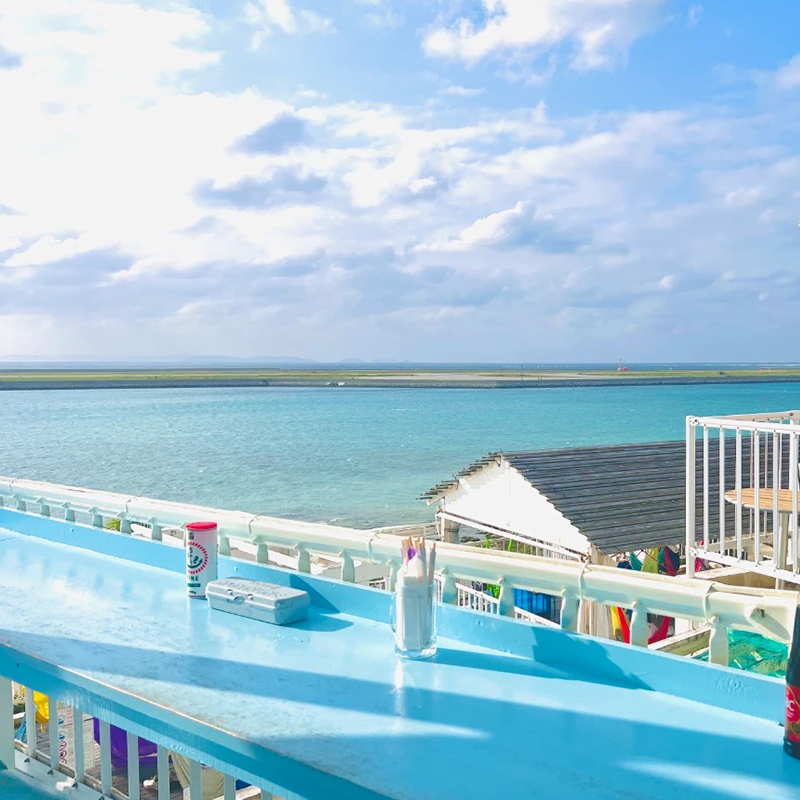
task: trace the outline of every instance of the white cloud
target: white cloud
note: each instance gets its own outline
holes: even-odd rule
[[[255,29],[250,43],[253,49],[259,49],[265,40],[277,28],[286,34],[309,33],[331,33],[335,31],[332,20],[307,9],[300,9],[295,12],[287,0],[254,0],[245,4],[243,14],[243,21]]]
[[[800,54],[796,55],[776,72],[774,76],[775,85],[780,89],[792,89],[800,87]]]
[[[663,0],[536,0],[482,0],[485,18],[482,24],[476,24],[468,17],[459,17],[446,27],[439,27],[429,31],[424,40],[424,51],[430,56],[458,59],[471,64],[491,56],[505,56],[524,53],[534,58],[566,42],[573,48],[572,65],[579,69],[607,68],[624,58],[633,42],[653,27]]]
[[[80,351],[185,353],[203,351],[263,355],[263,348],[319,357],[498,358],[503,343],[475,332],[502,328],[505,341],[543,341],[556,326],[559,341],[550,357],[598,357],[624,335],[643,347],[683,338],[694,348],[700,319],[713,336],[732,314],[743,320],[758,291],[789,305],[800,297],[795,267],[800,171],[790,98],[765,92],[758,112],[698,104],[690,110],[595,112],[553,118],[543,105],[510,107],[513,97],[487,93],[480,104],[441,103],[440,91],[459,97],[489,85],[479,68],[469,73],[468,85],[442,90],[443,80],[427,73],[414,102],[328,101],[343,93],[327,82],[296,93],[301,109],[267,94],[263,88],[225,89],[226,65],[218,54],[250,34],[183,5],[157,12],[126,2],[30,0],[5,13],[0,42],[20,57],[12,69],[0,69],[0,90],[11,125],[0,125],[0,281],[15,288],[0,294],[0,334],[16,323],[31,343],[28,352]],[[296,35],[314,25],[295,4],[271,9]],[[555,38],[581,49],[579,13]],[[274,35],[274,46],[301,47],[303,41]],[[131,30],[151,43],[146,53],[129,41]],[[594,5],[627,14],[627,0]],[[241,53],[261,69],[263,56]],[[570,0],[579,12],[589,0]],[[429,336],[445,327],[452,336]],[[717,313],[724,301],[735,311]],[[774,318],[793,319],[790,309]]]
[[[687,25],[690,27],[694,27],[699,24],[701,18],[704,10],[703,6],[699,4],[691,4],[687,12]]]
[[[102,247],[103,243],[86,235],[72,238],[60,239],[48,234],[37,240],[26,249],[9,257],[5,261],[6,266],[13,267],[39,265],[70,258],[83,253]]]
[[[482,94],[485,90],[480,87],[466,87],[458,85],[452,85],[447,87],[443,90],[443,94],[461,97],[473,97]]]
[[[575,231],[570,231],[552,215],[539,213],[530,202],[519,201],[511,208],[490,214],[477,220],[462,230],[456,237],[421,245],[417,249],[422,252],[464,252],[481,248],[531,248],[550,253],[572,252],[587,242],[586,236]]]
[[[724,198],[724,202],[727,206],[736,207],[752,206],[759,202],[762,197],[762,190],[758,187],[738,187],[725,193]]]

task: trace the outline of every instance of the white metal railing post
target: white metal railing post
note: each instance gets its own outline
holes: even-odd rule
[[[112,785],[112,769],[110,739],[110,723],[100,720],[99,728],[100,736],[100,760],[101,790],[103,795],[110,796]]]
[[[773,513],[772,517],[773,531],[773,563],[775,568],[783,569],[786,565],[779,562],[779,558],[782,548],[783,527],[782,520],[779,509],[779,493],[782,479],[780,453],[782,450],[782,439],[780,433],[773,433]]]
[[[710,540],[710,498],[709,475],[710,466],[709,461],[709,430],[707,425],[703,425],[703,529],[703,546],[707,548]]]
[[[83,712],[75,706],[72,713],[73,725],[73,733],[75,756],[75,786],[80,783],[84,782],[85,775],[84,730],[84,719]]]
[[[695,564],[694,549],[696,545],[696,522],[695,518],[696,510],[695,501],[696,485],[695,481],[696,459],[696,418],[687,416],[686,425],[686,553],[686,573],[688,577],[693,578],[695,574]]]
[[[92,515],[92,520],[91,525],[96,528],[103,528],[104,524],[102,515],[95,506],[91,508],[87,512]]]
[[[720,527],[719,546],[720,555],[725,553],[726,522],[726,507],[725,490],[726,486],[725,477],[725,430],[720,427],[719,432],[719,520]],[[708,541],[705,548],[710,549]]]
[[[341,580],[347,582],[355,582],[355,566],[353,560],[347,551],[343,550],[340,554],[342,560],[341,573]]]
[[[297,571],[308,574],[311,570],[310,553],[301,543],[296,546],[297,562]]]
[[[711,624],[709,643],[709,662],[727,666],[729,662],[729,647],[727,629],[720,621],[718,617],[713,617]]]
[[[50,771],[53,773],[58,772],[60,759],[59,720],[58,702],[56,697],[51,694],[48,698],[48,732],[50,755],[49,754],[50,766]]]
[[[190,758],[189,765],[189,800],[202,800],[202,768],[199,762]]]
[[[742,560],[742,450],[742,432],[740,428],[737,428],[735,442],[735,494],[736,498],[735,509],[735,526],[736,548],[736,557]]]
[[[0,763],[9,769],[13,769],[15,765],[15,756],[13,710],[13,688],[12,681],[0,675]]]
[[[128,781],[128,796],[129,800],[140,800],[140,781],[139,758],[139,740],[137,735],[127,731],[127,759]]]
[[[156,517],[151,517],[146,521],[150,525],[151,533],[151,539],[157,541],[163,541],[163,534],[161,525]]]
[[[454,577],[447,568],[442,570],[443,583],[442,586],[440,602],[444,604],[457,604],[458,600],[458,594],[455,579]]]
[[[158,800],[170,800],[170,783],[169,754],[168,750],[158,744],[157,749],[157,778]]]
[[[793,426],[790,436],[789,475],[789,481],[791,492],[791,504],[790,519],[791,539],[792,543],[791,548],[791,556],[792,572],[796,574],[798,570],[798,476],[798,429]]]
[[[751,474],[753,477],[750,483],[754,490],[754,528],[753,532],[754,540],[754,544],[753,559],[756,564],[760,563],[761,509],[760,496],[761,492],[760,481],[760,449],[761,437],[759,431],[754,431],[751,435],[755,440],[755,445],[752,450],[753,456],[753,461],[751,467]]]
[[[36,750],[36,709],[34,691],[31,687],[25,687],[25,712],[26,734],[26,746],[25,750],[27,758],[32,760],[35,756]]]
[[[647,647],[649,638],[648,613],[640,604],[635,602],[631,618],[630,631],[630,643],[637,646]]]
[[[578,620],[580,608],[580,599],[577,595],[571,594],[563,594],[562,601],[560,619],[560,625],[563,630],[573,631],[577,631]]]
[[[512,587],[507,583],[505,579],[502,579],[499,584],[500,588],[500,592],[498,600],[498,613],[504,616],[515,617],[514,591]]]

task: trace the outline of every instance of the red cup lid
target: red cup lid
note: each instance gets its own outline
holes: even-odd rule
[[[197,531],[204,531],[216,529],[218,526],[216,522],[206,521],[200,521],[196,522],[189,523],[185,526],[188,530]]]

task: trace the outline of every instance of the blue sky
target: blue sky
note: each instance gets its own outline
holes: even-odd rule
[[[204,0],[189,2],[9,0],[0,11],[0,253],[0,354],[53,359],[178,357],[190,355],[295,356],[318,360],[509,361],[798,361],[800,273],[800,5],[793,0],[688,2],[673,0]]]

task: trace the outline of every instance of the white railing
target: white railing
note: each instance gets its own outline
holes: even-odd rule
[[[493,595],[458,582],[456,586],[458,606],[486,613],[500,614],[500,600]],[[515,606],[514,611],[515,618],[523,620],[539,625],[550,627],[558,627],[557,624],[546,618]]]
[[[799,595],[795,592],[753,589],[642,573],[609,567],[439,542],[437,546],[437,564],[442,581],[442,603],[458,603],[458,582],[499,585],[498,613],[515,617],[513,589],[519,589],[561,597],[560,627],[576,631],[581,603],[590,602],[632,610],[631,643],[646,647],[649,635],[648,614],[680,618],[711,625],[710,660],[716,663],[728,663],[728,628],[752,631],[789,642]],[[258,561],[267,562],[269,546],[296,551],[298,571],[310,571],[310,553],[334,554],[341,558],[341,579],[353,582],[355,575],[354,560],[370,561],[388,565],[391,589],[401,553],[397,535],[308,523],[30,481],[0,478],[0,498],[15,508],[49,517],[58,509],[67,520],[75,520],[78,509],[87,515],[95,527],[102,527],[104,517],[120,518],[121,533],[130,532],[132,522],[146,523],[153,538],[160,539],[162,529],[202,518],[216,521],[220,527],[220,550],[230,553],[230,539],[241,539],[258,544]]]
[[[129,731],[123,731],[124,751],[113,753],[111,725],[98,714],[99,741],[95,741],[93,717],[70,704],[37,693],[30,687],[21,687],[12,677],[0,677],[0,759],[9,769],[16,770],[44,786],[95,800],[140,800],[147,783],[153,783],[159,800],[167,800],[171,797],[170,784],[177,778],[189,800],[217,797],[221,800],[249,800],[256,797],[269,800],[274,796],[268,791],[252,787],[236,790],[236,779],[231,775],[204,767],[199,762],[177,754],[160,745],[146,746],[147,755],[140,755],[140,738]],[[24,694],[24,711],[13,713],[14,706],[21,703]],[[63,691],[68,696],[73,688],[64,682]]]
[[[687,574],[694,575],[695,557],[771,576],[781,581],[800,582],[800,550],[798,546],[798,516],[800,411],[718,417],[688,417],[686,429],[687,511],[686,528]]]

